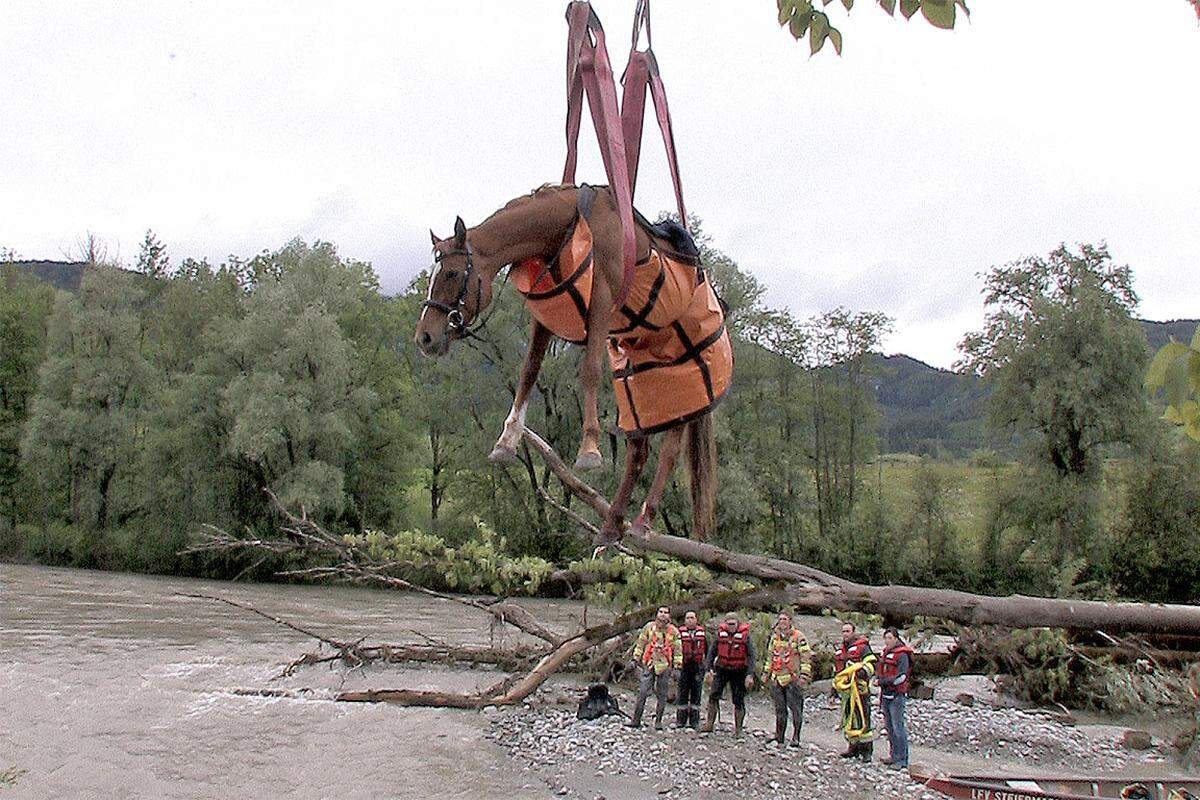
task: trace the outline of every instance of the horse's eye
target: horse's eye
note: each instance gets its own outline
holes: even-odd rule
[[[458,277],[458,273],[457,272],[452,270],[448,272],[448,277],[452,280],[456,279]]]

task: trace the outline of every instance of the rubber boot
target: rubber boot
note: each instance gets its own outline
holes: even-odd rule
[[[707,708],[706,720],[700,729],[700,733],[712,733],[714,728],[717,716],[718,710],[717,704],[710,702]]]
[[[847,749],[839,754],[839,757],[844,758],[850,758],[858,756],[859,747],[859,743],[847,743]]]
[[[690,707],[688,724],[693,729],[699,729],[701,712],[699,705]]]
[[[640,728],[644,711],[645,700],[644,699],[640,702],[636,703],[634,713],[632,719],[626,723],[626,727],[633,728]]]
[[[663,726],[664,704],[661,703],[656,705],[655,722],[655,730],[659,731],[663,730]]]
[[[690,707],[679,707],[676,712],[676,728],[682,728],[688,725],[690,718]]]
[[[873,741],[867,741],[860,744],[859,756],[864,763],[871,763],[873,760]]]
[[[775,735],[774,740],[778,746],[783,746],[785,741],[786,727],[786,718],[781,720],[777,718],[775,725]]]
[[[740,709],[735,709],[735,730],[734,734],[736,739],[741,739],[743,734],[743,724],[745,716],[745,708]]]
[[[790,742],[790,746],[794,748],[800,747],[801,743],[799,730],[794,730],[792,738]]]

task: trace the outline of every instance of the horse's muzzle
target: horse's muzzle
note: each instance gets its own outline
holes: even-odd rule
[[[444,355],[448,352],[450,343],[449,337],[446,333],[432,334],[427,331],[419,331],[415,337],[415,342],[418,348],[424,355],[432,357],[439,357]]]

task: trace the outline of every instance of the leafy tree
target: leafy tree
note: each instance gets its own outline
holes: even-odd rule
[[[961,481],[952,476],[946,468],[928,459],[923,459],[912,477],[913,502],[908,523],[908,531],[915,536],[916,557],[912,574],[918,582],[928,585],[947,585],[961,578],[963,574],[958,542],[958,532],[951,518],[949,505],[952,495],[959,490]]]
[[[159,279],[165,277],[169,268],[169,258],[165,246],[158,240],[153,231],[148,229],[141,244],[136,264],[136,270],[152,278]]]
[[[274,254],[262,257],[258,274],[265,276],[246,299],[244,316],[224,321],[209,332],[214,338],[212,369],[223,383],[220,389],[222,415],[227,419],[226,448],[246,465],[260,491],[269,487],[286,503],[302,505],[311,512],[336,517],[346,510],[346,467],[355,433],[378,408],[378,394],[361,383],[353,344],[339,325],[339,319],[348,323],[361,311],[363,295],[371,290],[365,271],[341,264],[332,245],[307,246],[297,242]]]
[[[880,312],[852,312],[839,308],[813,318],[807,325],[807,345],[804,351],[811,408],[812,443],[809,458],[817,498],[818,526],[823,539],[829,540],[849,515],[855,504],[859,478],[858,469],[865,459],[877,453],[875,440],[876,414],[873,399],[867,395],[862,378],[870,354],[877,349],[892,321]]]
[[[1063,244],[1045,257],[1033,256],[990,270],[985,283],[986,324],[983,330],[966,335],[960,345],[963,356],[958,366],[979,373],[994,389],[989,400],[991,420],[998,428],[1029,437],[1038,458],[1051,465],[1059,476],[1084,476],[1094,468],[1098,451],[1106,445],[1132,442],[1144,421],[1145,403],[1139,379],[1146,359],[1145,338],[1130,315],[1137,303],[1130,267],[1113,264],[1105,245],[1083,245],[1074,253]]]
[[[1150,450],[1149,459],[1130,470],[1124,495],[1125,508],[1112,541],[1109,564],[1113,582],[1122,595],[1160,602],[1197,602],[1200,598],[1200,541],[1196,534],[1200,527],[1200,483],[1195,479],[1200,470],[1200,446],[1183,439],[1180,443],[1164,442]]]
[[[21,502],[19,487],[21,474],[19,446],[22,428],[28,416],[30,399],[36,388],[38,366],[42,361],[46,326],[54,301],[54,290],[49,286],[22,275],[10,264],[0,264],[0,354],[0,515],[5,515],[14,529],[18,522]]]
[[[129,510],[129,483],[137,478],[135,469],[137,446],[145,431],[139,412],[152,389],[153,371],[143,350],[145,328],[137,307],[145,295],[130,274],[111,266],[95,265],[85,271],[79,296],[59,295],[47,334],[47,357],[42,366],[22,447],[28,459],[39,466],[52,495],[56,485],[66,490],[70,522],[88,528],[105,529],[115,520],[114,509]]]

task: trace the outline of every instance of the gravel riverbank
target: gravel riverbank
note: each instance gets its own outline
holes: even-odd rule
[[[488,709],[489,738],[505,749],[523,771],[547,783],[558,795],[588,800],[662,797],[816,800],[841,797],[893,798],[897,800],[933,800],[944,797],[911,781],[907,773],[890,770],[878,762],[868,765],[836,757],[843,744],[834,729],[838,712],[823,696],[808,699],[801,747],[778,748],[769,738],[766,728],[774,726],[769,703],[757,697],[750,701],[747,735],[735,742],[729,724],[719,722],[717,732],[707,737],[690,730],[626,729],[618,716],[590,722],[576,720],[573,707],[565,705],[534,705],[512,710]],[[955,769],[1104,772],[1121,769],[1138,762],[1138,756],[1121,748],[1121,728],[1101,726],[1070,727],[1033,713],[1009,709],[967,708],[951,702],[931,700],[910,702],[908,718],[915,761]],[[876,759],[887,754],[886,738],[876,743]],[[629,707],[631,698],[622,695],[622,707]],[[673,721],[673,706],[664,721]]]

